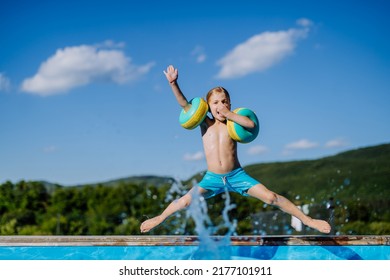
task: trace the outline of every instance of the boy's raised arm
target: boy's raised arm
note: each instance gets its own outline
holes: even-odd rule
[[[186,111],[190,108],[191,104],[189,104],[186,98],[180,89],[178,83],[177,84],[178,76],[178,69],[176,69],[171,65],[169,66],[168,66],[166,71],[163,71],[167,79],[176,98],[180,106]]]

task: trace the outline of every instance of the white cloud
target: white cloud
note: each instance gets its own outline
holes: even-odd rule
[[[295,151],[300,150],[305,150],[312,149],[320,146],[319,145],[317,142],[314,142],[306,139],[302,139],[295,142],[290,143],[285,145],[283,152],[282,150],[282,155],[287,156],[293,155]]]
[[[218,78],[227,79],[245,76],[246,75],[255,72],[263,71],[271,67],[279,62],[294,51],[298,40],[306,37],[309,31],[310,21],[306,19],[301,19],[296,22],[303,28],[292,28],[287,30],[274,32],[264,32],[253,36],[246,41],[238,45],[225,56],[218,61],[217,64],[222,67],[217,75]]]
[[[7,76],[6,77],[4,73],[0,73],[0,91],[4,91],[6,92],[10,90],[11,84],[10,80]]]
[[[97,48],[123,48],[125,47],[125,43],[123,42],[116,42],[111,40],[107,40],[102,43],[99,43],[94,46]]]
[[[263,154],[267,152],[268,152],[268,148],[266,146],[260,145],[255,145],[257,146],[253,146],[248,149],[247,152],[250,155],[254,155]]]
[[[197,63],[201,63],[205,61],[207,57],[204,51],[204,48],[201,46],[196,46],[192,52],[191,53],[192,56],[195,56],[196,60]]]
[[[319,146],[319,144],[315,142],[310,141],[306,139],[301,139],[301,140],[287,144],[285,147],[288,150],[301,150],[314,148]]]
[[[347,146],[347,142],[345,140],[341,139],[332,139],[334,140],[329,140],[329,141],[325,143],[325,147],[328,148],[338,148]]]
[[[96,46],[84,45],[69,47],[57,50],[55,54],[42,63],[38,71],[34,76],[24,80],[22,84],[22,90],[26,92],[43,96],[47,96],[62,93],[68,91],[73,88],[85,85],[97,81],[107,81],[121,84],[138,79],[141,76],[145,74],[150,70],[154,63],[150,63],[140,66],[133,65],[130,57],[127,57],[122,50],[114,49],[123,46],[123,44],[116,44],[111,41],[107,41],[102,44],[105,48],[100,48],[97,44]]]
[[[206,55],[204,54],[200,54],[196,57],[198,58],[196,59],[198,63],[201,63],[205,61],[206,59]]]
[[[296,21],[297,25],[304,27],[309,27],[313,25],[313,22],[310,20],[306,18],[301,18]]]
[[[184,156],[184,160],[189,161],[198,161],[204,159],[204,153],[200,151],[197,152],[192,154],[190,153],[186,153]]]

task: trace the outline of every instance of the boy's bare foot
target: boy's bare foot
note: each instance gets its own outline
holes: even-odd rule
[[[156,217],[149,219],[143,222],[140,227],[141,233],[145,233],[148,232],[160,224],[163,220],[160,216],[156,216]]]
[[[330,224],[323,220],[311,219],[307,222],[307,224],[306,225],[321,232],[322,233],[330,233],[331,229],[331,228]]]

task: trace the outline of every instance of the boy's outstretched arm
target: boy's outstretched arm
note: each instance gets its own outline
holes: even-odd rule
[[[178,83],[177,84],[178,76],[178,69],[176,69],[171,65],[169,65],[166,71],[163,71],[167,79],[176,98],[180,106],[186,111],[191,107],[191,104],[189,104],[186,98],[180,89]]]

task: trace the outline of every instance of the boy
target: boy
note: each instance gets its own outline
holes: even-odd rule
[[[323,233],[329,233],[331,229],[330,225],[326,221],[313,219],[306,215],[297,207],[287,199],[269,190],[262,184],[251,177],[243,170],[239,162],[237,154],[237,142],[233,141],[228,133],[226,123],[228,119],[239,124],[244,127],[249,128],[254,128],[254,123],[249,118],[236,114],[231,111],[230,97],[228,92],[222,87],[217,87],[209,91],[206,98],[212,118],[207,117],[200,126],[207,166],[207,172],[199,184],[198,191],[207,198],[218,194],[224,192],[226,188],[230,191],[237,192],[244,196],[251,196],[271,205],[277,206],[283,211],[299,219],[302,223]],[[192,188],[189,192],[177,200],[170,203],[168,206],[161,214],[142,223],[140,229],[142,233],[147,232],[159,225],[168,217],[174,213],[189,206],[192,199],[191,193],[197,189]],[[178,71],[171,64],[164,73],[179,104],[186,112],[191,105],[190,105],[178,86]]]

